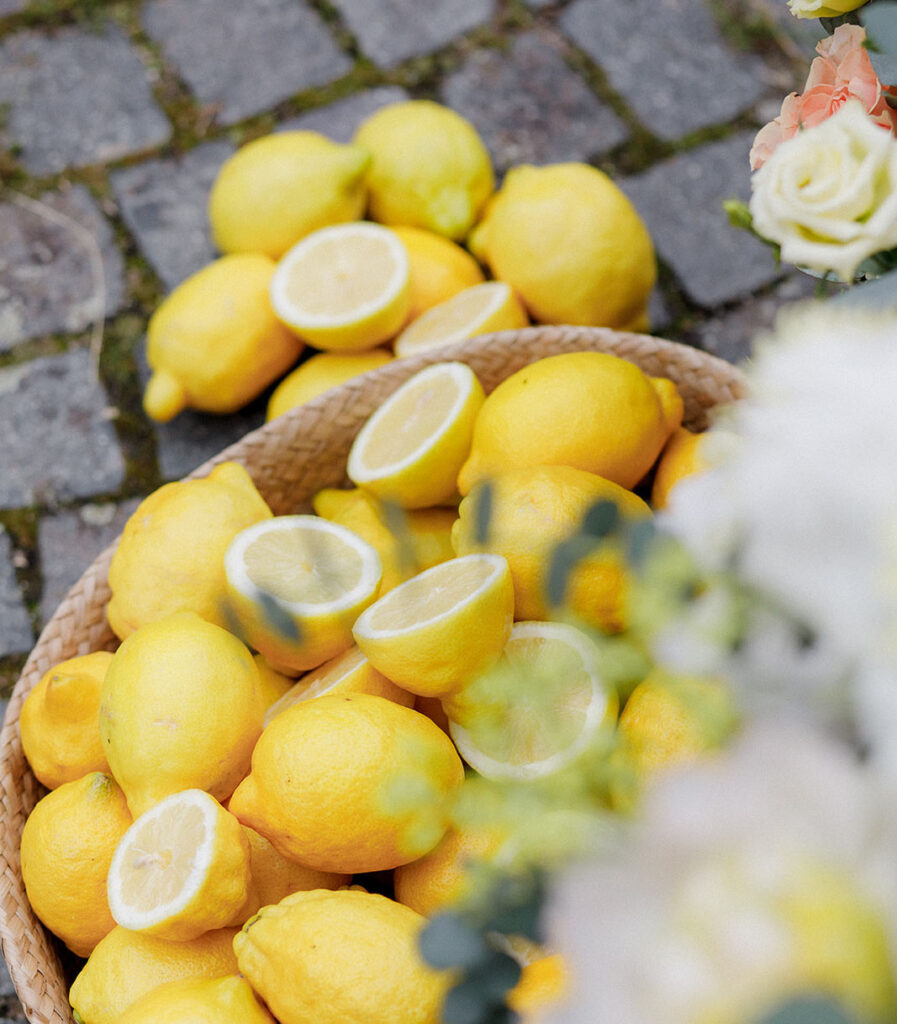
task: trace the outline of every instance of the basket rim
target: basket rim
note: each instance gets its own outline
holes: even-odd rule
[[[707,412],[713,407],[731,403],[745,394],[745,380],[737,366],[693,347],[649,335],[603,328],[562,325],[538,325],[514,330],[497,332],[430,350],[405,359],[398,359],[354,378],[254,430],[199,465],[182,480],[205,476],[222,461],[237,461],[245,466],[258,486],[258,477],[266,468],[266,447],[274,437],[286,447],[317,429],[325,429],[335,410],[361,410],[373,391],[398,388],[412,374],[438,361],[461,361],[488,366],[490,359],[508,373],[538,359],[568,351],[602,351],[621,356],[655,376],[645,365],[674,366],[680,375],[697,397],[690,408],[686,398],[686,422],[705,426]],[[0,730],[0,866],[0,945],[12,980],[29,1020],[36,1024],[73,1024],[67,997],[64,1007],[47,992],[52,980],[46,977],[47,969],[61,975],[57,940],[50,938],[27,904],[19,865],[18,848],[25,817],[43,792],[24,759],[18,727],[22,701],[42,676],[41,661],[52,664],[75,655],[48,656],[46,652],[60,646],[59,623],[92,608],[89,628],[109,645],[114,639],[105,621],[105,601],[96,609],[97,598],[109,589],[105,574],[120,535],[93,560],[69,591],[41,631],[14,686]],[[46,963],[23,947],[35,928],[51,943],[50,952],[56,963]],[[550,350],[531,355],[540,345]]]

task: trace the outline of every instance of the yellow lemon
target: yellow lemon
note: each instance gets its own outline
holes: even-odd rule
[[[430,969],[422,960],[417,947],[418,935],[426,920],[412,910],[383,896],[352,889],[338,892],[318,891],[292,894],[276,906],[263,908],[258,917],[249,922],[233,941],[240,970],[283,1024],[436,1024],[441,1020],[440,1007],[452,976]]]
[[[393,337],[401,328],[407,317],[410,299],[410,266],[406,249],[394,233],[378,225],[367,222],[354,222],[318,230],[307,236],[287,252],[278,264],[270,285],[271,304],[278,319],[300,338],[321,349],[354,351],[371,348]]]
[[[512,288],[502,282],[490,281],[467,288],[431,308],[409,324],[395,340],[394,349],[398,357],[409,357],[425,351],[465,340],[486,333],[523,327],[529,325],[529,318]]]
[[[160,985],[178,979],[195,978],[213,978],[235,973],[237,969],[236,955],[233,950],[234,929],[212,930],[191,941],[175,942],[115,927],[97,946],[73,983],[69,1000],[82,1024],[117,1024],[121,1016],[131,1004]]]
[[[521,976],[517,984],[507,995],[507,1005],[522,1018],[523,1024],[535,1024],[545,1018],[546,1011],[564,998],[570,984],[569,970],[563,957],[557,953],[542,956],[523,965]]]
[[[349,883],[352,877],[348,874],[319,871],[304,867],[286,858],[266,839],[253,829],[242,826],[250,847],[250,880],[247,899],[238,916],[242,925],[262,907],[275,904],[293,892],[317,889],[336,889]]]
[[[48,789],[79,779],[90,772],[109,772],[109,767],[100,740],[97,718],[102,685],[112,654],[108,652],[95,652],[63,661],[46,672],[24,700],[20,714],[20,731],[23,750],[36,777]]]
[[[366,201],[365,173],[371,156],[359,146],[338,144],[322,135],[308,131],[285,131],[262,137],[243,146],[223,164],[213,184],[209,198],[208,209],[213,238],[219,249],[225,253],[260,252],[276,260],[304,236],[325,226],[355,220],[362,216]]]
[[[421,696],[441,697],[450,693],[496,662],[510,634],[514,604],[513,582],[505,558],[488,554],[473,554],[439,564],[396,587],[359,616],[353,630],[354,639],[374,667],[403,688]]]
[[[214,413],[231,413],[243,407],[294,364],[305,346],[276,319],[268,293],[276,266],[267,256],[249,253],[224,257],[214,261],[179,285],[151,315],[147,330],[147,360],[153,372],[147,384],[143,402],[146,413],[155,420],[167,422],[187,407]]]
[[[648,377],[635,365],[613,355],[594,352],[576,352],[547,357],[519,370],[504,380],[488,397],[475,424],[471,455],[459,473],[458,488],[465,495],[476,482],[508,469],[538,465],[565,465],[599,475],[631,490],[650,469],[671,433],[680,424],[684,405],[670,380]]]
[[[483,387],[467,364],[451,362],[432,365],[416,373],[387,398],[361,428],[351,447],[347,465],[347,474],[352,481],[382,499],[407,508],[421,508],[440,504],[455,496],[457,473],[468,456],[476,417],[485,399]]]
[[[275,1020],[260,1003],[245,978],[234,976],[212,979],[187,979],[168,982],[153,990],[131,1005],[119,1019],[118,1024],[276,1024]]]
[[[599,651],[587,634],[565,623],[519,622],[515,624],[498,665],[451,697],[445,704],[453,740],[465,761],[486,779],[533,779],[550,775],[571,763],[597,741],[600,731],[616,721],[617,702],[604,687],[598,665]]]
[[[293,705],[270,722],[260,738],[253,755],[251,773],[235,791],[229,806],[242,822],[267,837],[282,854],[302,865],[323,871],[350,873],[389,869],[420,857],[439,842],[447,827],[448,802],[462,782],[463,769],[451,741],[425,716],[380,697],[358,694],[322,697]],[[403,789],[410,786],[420,799],[409,800]]]
[[[389,225],[408,225],[423,228],[456,240],[464,238],[494,189],[494,177],[488,152],[470,122],[450,109],[428,100],[412,100],[383,107],[365,120],[357,130],[354,141],[372,154],[372,163],[368,173],[369,213],[373,219]]]
[[[367,351],[353,352],[324,352],[316,354],[304,362],[283,379],[273,392],[268,404],[266,418],[269,421],[296,407],[303,405],[326,391],[370,370],[376,369],[392,360],[393,356],[387,349],[375,348]]]
[[[263,703],[266,709],[270,708],[275,702],[292,688],[296,681],[294,677],[286,675],[272,668],[262,655],[257,654],[252,657],[259,674],[259,682]]]
[[[131,930],[176,941],[189,941],[208,931],[230,925],[246,901],[250,877],[249,842],[236,818],[222,807],[212,796],[198,789],[185,789],[164,799],[136,819],[120,841],[108,870],[108,902],[116,923]]]
[[[239,627],[248,640],[276,669],[299,670],[314,668],[352,646],[352,625],[360,612],[376,598],[383,569],[375,549],[351,531],[314,515],[279,516],[241,531],[228,548],[224,560],[230,606]]]
[[[592,541],[581,532],[589,510],[602,502],[614,502],[622,516],[629,520],[651,515],[649,507],[636,495],[601,477],[566,466],[535,466],[512,470],[476,485],[459,506],[459,518],[453,529],[453,544],[460,556],[483,550],[506,558],[513,579],[516,619],[546,620],[553,608],[567,607],[586,622],[614,632],[623,626],[626,589],[626,564],[614,541]],[[576,545],[576,558],[561,593],[552,595],[549,590],[553,558],[561,544]]]
[[[214,468],[206,478],[165,484],[142,501],[127,522],[109,568],[109,585],[112,592],[106,615],[114,632],[123,639],[142,626],[178,611],[194,611],[208,621],[224,627],[226,585],[223,561],[227,546],[240,530],[254,523],[271,518],[272,513],[242,466],[228,461]]]
[[[96,945],[115,925],[106,898],[106,878],[117,844],[132,822],[124,794],[110,776],[95,771],[76,781],[64,783],[37,803],[25,823],[21,841],[21,870],[29,903],[43,923],[79,956],[87,957]]]
[[[205,790],[218,799],[226,799],[246,773],[254,744],[261,731],[264,711],[257,670],[248,649],[230,633],[186,611],[144,626],[125,640],[114,656],[105,678],[99,712],[100,730],[112,771],[126,795],[132,814],[139,815],[168,795],[191,787]]]
[[[468,241],[475,256],[490,267],[495,278],[508,283],[517,291],[533,318],[542,323],[565,323],[626,328],[645,322],[647,303],[656,278],[655,255],[649,233],[629,200],[605,173],[579,162],[536,167],[525,165],[511,169]]]
[[[364,489],[340,490],[328,488],[317,493],[312,500],[315,513],[353,531],[373,546],[380,557],[383,569],[380,591],[381,596],[403,580],[454,556],[451,541],[451,529],[458,514],[451,508],[430,508],[403,510],[394,505],[386,505]]]
[[[399,226],[393,228],[408,250],[411,276],[411,302],[408,320],[414,320],[430,308],[450,298],[461,291],[483,282],[484,278],[483,272],[476,260],[462,247],[441,235],[415,227]]]
[[[680,426],[671,436],[662,453],[656,469],[651,494],[651,504],[656,509],[664,509],[669,501],[671,491],[680,481],[703,471],[708,465],[702,453],[702,449],[705,443],[705,435],[692,432]]]
[[[436,848],[418,860],[394,869],[395,899],[424,916],[429,916],[458,902],[469,891],[469,869],[472,862],[491,859],[501,847],[503,838],[497,831],[465,829],[451,829]]]
[[[383,697],[410,708],[414,703],[414,695],[402,689],[375,669],[357,646],[353,646],[302,677],[279,699],[266,712],[265,725],[295,703],[327,695],[355,694],[360,693]]]

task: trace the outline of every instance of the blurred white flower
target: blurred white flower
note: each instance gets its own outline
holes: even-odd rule
[[[835,17],[854,10],[864,5],[868,0],[788,0],[788,5],[793,15],[799,18],[814,18]]]
[[[782,260],[822,272],[833,271],[844,281],[851,282],[860,263],[871,255],[897,247],[897,138],[870,119],[859,100],[849,100],[834,115],[780,143],[765,163],[752,175],[750,208],[754,228],[761,237],[780,244]]]
[[[844,748],[804,730],[771,724],[756,728],[724,756],[664,775],[649,795],[642,819],[610,854],[571,869],[557,880],[548,911],[550,943],[569,960],[573,981],[570,998],[549,1017],[549,1024],[692,1024],[703,1021],[750,1024],[785,1000],[815,991],[837,999],[862,1022],[884,1021],[894,1012],[895,862],[897,855],[893,800],[879,789],[875,776],[855,763]]]

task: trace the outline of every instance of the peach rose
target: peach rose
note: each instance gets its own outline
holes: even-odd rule
[[[888,105],[886,94],[875,72],[863,43],[866,35],[865,28],[843,23],[834,33],[817,44],[818,57],[813,59],[803,94],[791,93],[783,102],[780,115],[757,134],[750,155],[751,170],[761,167],[780,143],[791,138],[801,130],[821,123],[851,99],[859,99],[872,121],[897,135],[897,112]]]

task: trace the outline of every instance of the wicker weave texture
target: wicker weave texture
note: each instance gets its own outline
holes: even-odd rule
[[[395,362],[350,381],[253,432],[193,472],[193,477],[206,475],[215,464],[230,459],[243,464],[275,514],[308,510],[310,497],[320,488],[345,483],[345,464],[354,436],[370,414],[409,376],[433,362],[451,359],[469,363],[488,393],[510,374],[537,359],[565,352],[588,350],[608,352],[626,358],[653,376],[666,376],[675,382],[685,402],[685,424],[695,430],[706,429],[709,409],[735,401],[743,392],[742,376],[732,365],[691,348],[644,335],[622,333],[600,328],[549,326],[492,334]],[[45,672],[62,660],[101,649],[115,650],[117,642],[105,619],[105,607],[110,595],[107,578],[114,543],[96,559],[73,587],[39,637],[11,697],[0,736],[0,944],[20,999],[31,1024],[74,1024],[67,997],[71,978],[66,978],[57,943],[34,916],[25,893],[19,866],[19,846],[24,822],[43,792],[29,768],[22,749],[18,723],[22,701]]]

